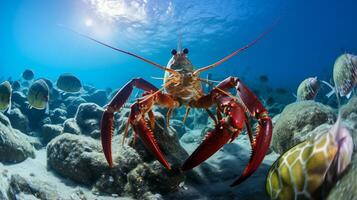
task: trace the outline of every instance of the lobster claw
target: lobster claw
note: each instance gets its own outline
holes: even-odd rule
[[[243,108],[231,98],[225,97],[220,99],[219,101],[222,106],[221,110],[225,110],[226,117],[221,119],[219,123],[216,125],[214,130],[209,132],[198,147],[185,162],[182,167],[182,170],[186,171],[191,169],[195,167],[203,162],[215,153],[227,143],[237,137],[241,130],[243,129],[245,120],[245,113]]]
[[[203,141],[184,163],[181,168],[184,172],[191,169],[197,166],[206,160],[219,150],[221,148],[231,139],[232,135],[226,129],[222,129],[218,126],[216,126],[216,127],[213,131],[209,132],[208,133]]]
[[[182,170],[186,171],[195,167],[206,160],[231,140],[235,139],[246,124],[247,130],[250,140],[252,148],[252,153],[248,164],[245,168],[242,174],[231,186],[238,185],[252,175],[256,171],[263,160],[269,148],[272,135],[272,123],[267,111],[266,110],[255,95],[242,83],[237,79],[231,79],[237,83],[237,87],[238,93],[242,101],[241,103],[238,102],[233,98],[225,96],[216,99],[220,109],[225,115],[216,126],[214,130],[208,133],[205,138],[199,146],[185,162],[182,167]],[[255,138],[249,126],[245,111],[248,111],[252,117],[256,118],[258,122],[258,126],[256,131]]]
[[[242,174],[235,182],[230,185],[235,186],[241,183],[253,174],[258,168],[262,162],[269,149],[270,143],[272,136],[272,128],[273,128],[271,119],[268,114],[268,111],[264,107],[259,100],[249,88],[244,85],[240,80],[237,86],[237,91],[239,96],[251,115],[258,120],[258,125],[254,139],[250,130],[248,128],[248,134],[250,134],[253,139],[251,140],[252,152],[249,162]]]
[[[235,181],[231,184],[231,186],[235,186],[241,183],[249,177],[257,170],[264,158],[269,148],[270,142],[272,135],[272,122],[270,118],[266,118],[268,119],[260,119],[258,122],[258,131],[254,142],[252,145],[252,153],[248,164],[245,168],[241,176]]]

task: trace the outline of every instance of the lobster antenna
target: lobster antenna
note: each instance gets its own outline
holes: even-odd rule
[[[60,24],[59,26],[68,30],[78,35],[93,41],[104,46],[119,52],[135,57],[158,68],[176,75],[178,75],[178,71],[177,73],[175,70],[167,68],[161,65],[147,59],[133,53],[123,50],[117,48],[109,45],[105,43],[91,37],[87,35],[83,34],[65,26]]]
[[[202,72],[213,68],[221,64],[237,54],[244,51],[252,46],[262,39],[265,36],[272,31],[272,30],[276,25],[278,22],[280,18],[278,18],[270,27],[263,32],[255,39],[248,44],[235,51],[222,59],[210,65],[201,68],[196,70],[193,74],[197,75],[198,74]]]
[[[182,51],[182,33],[179,33],[177,47],[177,51],[180,52]]]

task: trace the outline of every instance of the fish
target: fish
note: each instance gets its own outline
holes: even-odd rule
[[[274,91],[277,91],[275,92],[281,95],[287,94],[288,92],[289,91],[284,88],[278,88]]]
[[[72,93],[81,91],[82,87],[81,81],[78,78],[71,74],[67,73],[66,74],[62,74],[58,79],[56,84],[57,88],[65,92],[67,92]]]
[[[260,75],[259,78],[260,82],[265,83],[269,81],[267,80],[269,80],[267,75]]]
[[[271,199],[282,199],[286,200],[301,199],[318,199],[322,198],[326,191],[330,189],[338,179],[338,178],[347,168],[351,161],[353,152],[353,141],[350,132],[342,122],[340,113],[339,116],[335,124],[330,129],[326,129],[325,131],[298,144],[287,151],[281,156],[276,161],[269,170],[266,181],[266,190]]]
[[[28,69],[27,69],[22,73],[22,77],[23,79],[28,81],[33,79],[34,77],[34,72],[32,70]]]
[[[7,110],[8,114],[9,113],[11,109],[11,105],[12,89],[11,85],[9,81],[4,81],[4,82],[0,84],[0,111],[3,112]]]
[[[33,108],[41,110],[46,109],[46,113],[50,112],[49,111],[49,88],[45,81],[41,79],[39,79],[32,83],[32,84],[29,89],[27,97],[31,109],[33,106]]]
[[[346,97],[349,99],[352,93],[352,91],[355,86],[357,82],[357,56],[352,54],[345,53],[345,54],[340,55],[336,60],[334,64],[333,71],[333,77],[334,83],[341,97]],[[332,91],[325,96],[329,97],[336,92],[334,91],[336,90],[331,90]]]
[[[297,95],[292,94],[296,97],[297,101],[310,100],[314,100],[316,97],[318,93],[321,88],[322,84],[327,85],[329,88],[334,89],[332,85],[327,82],[322,80],[320,80],[316,77],[308,77],[302,81],[298,87],[296,94]]]

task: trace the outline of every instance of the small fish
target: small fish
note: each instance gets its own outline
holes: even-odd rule
[[[321,83],[322,83],[333,89],[333,87],[328,83],[326,81],[320,80],[319,81],[317,77],[311,77],[307,78],[301,82],[297,90],[296,96],[294,95],[297,99],[297,101],[310,100],[314,100],[317,94],[321,88]]]
[[[78,92],[82,89],[82,85],[79,79],[73,75],[71,74],[62,74],[58,79],[56,84],[59,89],[65,92],[74,93],[74,92]]]
[[[337,58],[334,65],[333,72],[333,77],[335,85],[341,97],[345,96],[348,98],[350,98],[353,89],[357,83],[357,57],[356,55],[348,54],[343,54]],[[329,97],[336,92],[334,91],[336,90],[332,90],[332,91],[325,96]]]
[[[286,200],[307,199],[318,199],[322,198],[324,193],[336,182],[338,178],[345,170],[351,161],[353,150],[353,141],[349,131],[341,122],[341,116],[339,115],[338,119],[332,128],[313,137],[309,138],[303,142],[298,144],[283,154],[272,166],[268,173],[266,184],[266,190],[271,199],[282,199]]]
[[[21,85],[19,81],[15,81],[11,84],[12,86],[13,91],[18,91],[21,87]]]
[[[49,104],[48,106],[49,98],[49,89],[45,81],[41,79],[39,79],[32,84],[29,89],[27,98],[30,105],[30,107],[32,107],[41,110],[46,109],[46,113],[48,113],[49,109]]]
[[[34,74],[32,70],[27,69],[22,73],[22,77],[23,79],[28,81],[33,79],[34,78]]]
[[[287,94],[288,92],[289,91],[284,88],[277,88],[276,90],[276,94],[277,93],[281,95]]]
[[[2,111],[9,110],[6,112],[10,112],[11,107],[11,103],[12,89],[10,82],[6,81],[0,84],[0,111],[4,112]]]
[[[268,82],[269,79],[268,79],[267,75],[263,75],[259,76],[259,78],[260,82],[264,83]]]

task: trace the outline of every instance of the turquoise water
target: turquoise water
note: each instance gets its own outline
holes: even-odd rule
[[[251,41],[280,18],[272,32],[251,48],[211,71],[219,81],[229,75],[241,77],[248,82],[255,82],[260,74],[268,75],[272,87],[285,87],[294,92],[301,80],[309,76],[316,76],[329,82],[331,76],[333,63],[336,57],[343,52],[357,52],[357,29],[354,24],[357,17],[355,10],[357,2],[352,0],[339,1],[335,0],[302,2],[302,1],[227,0],[223,2],[216,0],[173,1],[155,0],[115,1],[109,6],[99,0],[27,1],[7,1],[1,2],[0,13],[1,44],[0,55],[0,77],[17,79],[25,68],[33,69],[37,77],[48,77],[54,80],[62,73],[69,72],[78,76],[83,82],[92,84],[101,88],[110,87],[115,88],[120,87],[131,78],[141,76],[157,85],[161,82],[150,78],[152,76],[159,77],[163,76],[163,72],[143,62],[101,46],[58,26],[63,25],[98,39],[112,45],[138,54],[163,65],[170,59],[172,49],[176,48],[178,39],[181,35],[183,46],[190,50],[189,57],[195,66],[202,67],[218,60]]]

